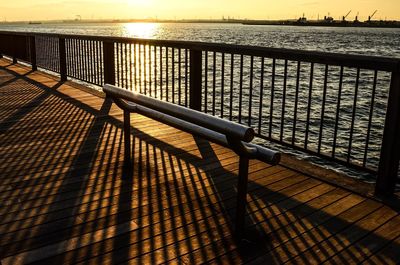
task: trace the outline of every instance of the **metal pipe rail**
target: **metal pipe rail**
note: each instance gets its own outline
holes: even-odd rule
[[[254,130],[249,127],[232,122],[200,112],[159,100],[114,86],[107,84],[102,88],[107,96],[113,100],[124,112],[124,144],[125,146],[124,159],[125,172],[130,176],[132,174],[131,165],[130,119],[130,113],[138,113],[190,133],[201,137],[231,149],[239,156],[239,164],[237,204],[236,208],[235,231],[236,237],[239,239],[243,237],[245,222],[246,203],[249,159],[258,159],[264,162],[274,165],[278,164],[280,160],[280,153],[261,146],[249,143],[254,137]]]

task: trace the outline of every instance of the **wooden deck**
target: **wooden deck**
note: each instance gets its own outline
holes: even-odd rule
[[[74,264],[144,264],[167,263],[197,264],[204,263],[243,264],[319,264],[325,262],[331,264],[395,264],[400,262],[400,216],[398,212],[381,203],[281,166],[272,166],[256,161],[251,161],[248,203],[248,240],[237,245],[232,237],[231,222],[234,215],[236,175],[238,167],[238,159],[234,152],[141,116],[132,114],[134,149],[134,176],[131,181],[120,179],[123,162],[122,112],[111,103],[68,84],[58,84],[58,80],[0,59],[0,264]]]

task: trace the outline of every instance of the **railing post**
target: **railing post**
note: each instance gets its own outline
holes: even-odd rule
[[[395,189],[399,167],[400,151],[400,65],[397,71],[392,72],[387,111],[383,136],[381,152],[378,173],[375,191],[376,195],[381,195],[388,196],[392,195]]]
[[[114,43],[112,42],[108,42],[104,41],[103,44],[104,68],[103,66],[104,72],[104,83],[108,84],[115,85],[115,62],[114,47]]]
[[[31,64],[33,72],[34,71],[38,70],[37,69],[36,50],[36,47],[35,36],[30,36],[28,37],[29,39],[30,57]]]
[[[190,108],[196,110],[201,111],[201,106],[202,98],[201,100],[202,92],[201,94],[202,82],[202,51],[198,50],[190,50],[190,104]]]
[[[60,37],[59,40],[59,50],[60,68],[60,75],[61,81],[66,81],[67,79],[67,68],[66,57],[66,53],[65,38]]]

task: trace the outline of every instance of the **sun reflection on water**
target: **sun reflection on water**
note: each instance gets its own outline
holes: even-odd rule
[[[141,38],[155,38],[157,32],[159,28],[159,27],[158,23],[125,23],[127,24],[123,24],[123,26],[124,36],[128,37]]]

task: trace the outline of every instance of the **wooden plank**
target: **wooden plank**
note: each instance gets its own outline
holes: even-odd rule
[[[164,207],[169,207],[169,203],[173,202],[179,205],[191,200],[189,199],[196,194],[195,198],[198,199],[204,198],[206,199],[210,196],[215,198],[212,188],[203,187],[203,189],[196,191],[191,191],[189,197],[183,193],[176,187],[167,187],[170,189],[167,193],[169,200],[164,202],[163,201]],[[38,236],[37,231],[38,233],[41,229],[40,225],[35,227],[30,227],[26,229],[21,229],[12,233],[4,234],[0,241],[0,242],[5,252],[7,248],[4,244],[20,240],[27,241],[29,237]],[[156,192],[149,192],[150,198],[145,193],[141,193],[138,198],[138,200],[134,200],[131,202],[127,201],[124,203],[127,207],[125,211],[128,212],[132,210],[132,208],[142,207],[149,204],[154,203],[161,199],[165,200],[165,195],[160,197],[160,191]],[[78,214],[75,210],[73,219],[75,224],[78,223],[82,223],[93,220],[87,214],[91,214],[93,218],[103,218],[102,214],[112,215],[117,213],[118,209],[121,212],[120,205],[115,204],[114,207],[103,207],[100,212],[99,209],[93,209],[88,213],[82,212],[82,221],[77,221],[75,217]],[[47,224],[44,233],[55,232],[61,228],[64,229],[70,222],[67,220],[63,220],[59,219]],[[224,185],[225,190],[218,191],[220,197],[228,196],[226,198],[235,198],[236,194],[230,186]],[[290,177],[292,173],[286,173],[286,175],[279,173],[272,175],[276,178],[272,178],[268,181],[279,181],[281,178]],[[61,233],[57,232],[55,235],[55,239],[59,239]],[[154,210],[159,208],[159,205],[153,205]],[[263,172],[258,172],[259,176],[263,176]],[[118,203],[122,203],[119,199]],[[32,220],[36,222],[36,219]]]
[[[189,227],[182,227],[187,231],[186,233],[198,233],[203,231],[205,232],[215,226],[212,224],[215,223],[216,218],[218,218],[218,215],[211,215],[207,217],[209,215],[204,215],[204,211],[208,211],[206,207],[205,209],[201,210],[196,210],[196,212],[199,211],[199,216],[201,219],[206,218],[205,220],[198,221],[194,221],[193,225],[191,225],[192,221],[188,221],[194,217],[186,217],[180,218],[181,215],[179,210],[174,214],[176,219],[177,218],[186,222],[180,225],[177,220],[175,226],[173,224],[172,229],[177,229],[181,230],[181,225],[186,226],[186,225]],[[184,239],[185,233],[178,232],[173,230],[169,233],[169,225],[163,223],[161,227],[156,230],[157,231],[150,234],[150,238],[146,241],[152,242],[165,242],[166,240],[172,243],[177,239],[173,237],[175,233],[179,238]],[[139,244],[143,244],[139,241],[135,244],[134,238],[133,236],[130,242],[135,245],[129,247],[129,257],[135,257],[135,255],[145,254],[140,252],[140,248],[136,249],[134,246]],[[112,253],[108,253],[103,257],[99,257],[92,260],[93,264],[101,260],[102,264],[106,264],[111,261],[109,258],[114,255]],[[229,201],[230,207],[233,208],[235,207],[235,200],[233,196]],[[220,226],[224,226],[224,225],[227,220],[225,218],[217,222]],[[156,243],[156,249],[161,247],[162,249],[163,245]],[[122,253],[127,250],[125,249],[118,250],[118,252]],[[105,254],[101,251],[105,251],[104,247],[98,254]],[[123,254],[119,260],[119,262],[123,261]],[[103,244],[111,247],[113,245],[105,243]],[[166,238],[163,240],[158,240],[157,238]],[[81,256],[82,259],[86,259],[88,257]],[[164,243],[166,247],[170,248],[171,247]],[[205,224],[204,228],[200,228],[199,223],[201,227]],[[115,258],[111,262],[116,262]],[[164,224],[165,229],[161,228]],[[140,235],[145,236],[144,232]],[[97,249],[97,247],[93,247],[93,249]],[[80,252],[85,253],[85,250]],[[158,233],[162,233],[159,236]],[[268,196],[269,200],[271,198]],[[151,238],[155,236],[156,238]],[[116,255],[117,257],[120,255]],[[54,262],[54,260],[51,261]]]
[[[300,255],[294,259],[289,261],[288,263],[295,262],[302,262],[306,261],[311,264],[320,264],[323,262],[352,244],[373,231],[380,226],[385,223],[396,215],[396,213],[387,207],[381,207],[362,219],[352,224],[346,229],[337,233],[335,233],[323,241],[304,252],[300,253]]]
[[[12,256],[6,258],[1,260],[1,264],[6,265],[14,265],[25,264],[35,262],[50,257],[48,256],[59,254],[79,248],[110,238],[126,233],[130,232],[138,228],[137,224],[133,222],[128,222],[114,226],[108,227],[105,229],[98,230],[91,233],[83,234],[77,237],[74,237],[64,241],[62,241],[52,245],[48,245],[44,247],[25,252]]]
[[[235,209],[237,158],[234,153],[222,147],[193,139],[190,135],[139,115],[130,115],[136,141],[134,162],[137,169],[132,182],[122,181],[119,177],[122,172],[121,145],[122,112],[113,105],[107,113],[101,112],[104,100],[66,84],[55,89],[58,81],[50,76],[34,73],[16,81],[11,73],[5,73],[0,69],[0,82],[7,82],[0,91],[0,210],[0,257],[16,255],[1,262],[27,261],[26,255],[38,264],[71,263],[149,263],[164,262],[197,264],[203,262],[236,264],[248,262],[257,263],[307,262],[312,263],[326,261],[336,263],[344,261],[359,262],[370,260],[377,263],[397,263],[399,258],[393,254],[399,252],[400,225],[399,214],[380,204],[279,166],[274,167],[255,161],[250,164],[247,228],[254,233],[257,244],[237,245],[233,239],[230,225]],[[103,232],[133,222],[139,226],[132,230],[116,229],[117,234]],[[23,74],[29,70],[13,64],[9,69]]]
[[[347,248],[339,252],[325,263],[330,264],[338,264],[338,262],[345,260],[349,264],[358,264],[363,261],[369,256],[382,249],[386,246],[393,243],[392,241],[400,235],[400,216],[397,215],[365,237],[355,243],[351,245]],[[398,244],[396,249],[400,248]]]
[[[323,211],[325,208],[348,195],[348,192],[338,189],[336,189],[313,198],[311,196],[310,200],[298,201],[298,205],[292,208],[288,207],[285,211],[278,210],[279,214],[275,216],[271,215],[265,216],[264,219],[259,219],[255,225],[266,221],[270,224],[268,230],[262,230],[262,231],[268,239],[268,234],[281,229],[285,230],[285,226],[289,226],[292,222],[300,221],[310,215],[318,211]],[[250,243],[249,249],[245,248],[235,247],[225,253],[224,252],[220,253],[216,252],[211,260],[203,260],[204,258],[201,253],[208,250],[199,250],[194,253],[190,253],[181,259],[186,260],[193,260],[193,263],[203,263],[201,262],[224,264],[229,264],[238,262],[243,263],[248,261],[266,251],[262,243],[264,236],[262,237],[259,242],[255,241],[256,243]],[[302,198],[306,198],[315,191],[311,189],[294,196],[300,199]],[[284,205],[293,204],[293,200],[292,199],[288,199],[282,202]],[[271,201],[271,207],[277,206],[274,201]],[[262,250],[258,249],[254,252],[253,249],[261,246]],[[325,185],[329,187],[330,186],[323,183],[321,187]],[[206,246],[205,249],[212,247],[210,246]],[[257,211],[251,214],[256,215]],[[271,211],[272,214],[277,211]],[[291,195],[285,192],[284,194]],[[300,187],[294,187],[298,189]]]
[[[365,264],[385,264],[390,265],[399,264],[400,262],[400,257],[399,253],[400,245],[400,237],[397,237],[397,238],[387,244],[384,248],[370,256],[366,257],[364,261]]]

